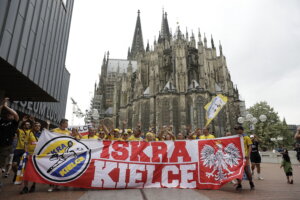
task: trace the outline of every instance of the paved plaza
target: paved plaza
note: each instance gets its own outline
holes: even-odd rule
[[[233,184],[229,183],[219,190],[201,190],[179,189],[139,189],[117,190],[102,190],[104,191],[61,187],[61,191],[51,193],[47,192],[48,186],[43,184],[37,184],[36,192],[31,194],[19,195],[19,191],[21,191],[22,186],[10,184],[11,177],[8,179],[4,179],[4,186],[1,192],[0,199],[11,200],[31,199],[46,200],[58,200],[62,199],[69,200],[87,200],[85,199],[94,200],[120,199],[141,200],[156,200],[160,199],[181,200],[190,200],[188,199],[197,200],[218,200],[216,199],[231,200],[239,199],[246,200],[266,200],[270,199],[275,200],[285,199],[286,200],[299,199],[300,195],[300,169],[299,165],[293,165],[294,175],[294,184],[292,185],[286,183],[286,178],[283,170],[279,168],[279,164],[268,164],[264,163],[262,166],[262,173],[265,179],[261,181],[255,179],[256,190],[250,192],[248,182],[244,181],[243,184],[243,191],[239,192],[235,191]]]

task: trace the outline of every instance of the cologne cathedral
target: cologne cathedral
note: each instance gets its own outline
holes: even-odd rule
[[[227,131],[232,131],[237,119],[241,114],[239,94],[231,79],[230,75],[222,49],[221,43],[219,43],[219,51],[216,47],[212,35],[209,43],[204,33],[203,37],[200,32],[195,36],[194,33],[183,33],[178,25],[174,34],[171,33],[168,22],[167,13],[163,12],[161,26],[158,37],[150,48],[149,41],[145,48],[144,44],[141,23],[140,11],[138,11],[137,19],[132,44],[127,53],[127,59],[111,59],[109,52],[105,53],[101,69],[101,74],[99,80],[99,84],[95,84],[94,97],[92,101],[92,108],[98,110],[101,118],[110,118],[113,122],[115,127],[120,127],[123,120],[127,120],[127,127],[135,127],[139,122],[143,131],[147,131],[150,128],[156,128],[156,130],[166,125],[173,125],[174,133],[185,132],[188,126],[193,130],[196,128],[203,128],[206,122],[204,106],[217,94],[222,94],[228,97],[228,102],[215,119],[210,123],[211,130],[218,136],[222,136]]]

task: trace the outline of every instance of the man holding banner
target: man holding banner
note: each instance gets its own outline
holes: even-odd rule
[[[206,126],[203,130],[203,135],[201,135],[199,139],[214,139],[215,137],[215,136],[209,133],[209,128],[207,127]]]
[[[244,146],[244,151],[246,162],[246,164],[244,168],[245,173],[249,181],[250,186],[251,190],[254,190],[255,188],[254,184],[252,180],[252,176],[250,168],[250,158],[252,147],[252,142],[250,138],[244,132],[244,128],[240,125],[239,125],[234,128],[239,136],[243,138]],[[236,179],[238,180],[238,184],[236,188],[236,190],[241,190],[242,188],[242,179]]]
[[[32,155],[33,154],[37,143],[39,138],[41,135],[41,130],[40,132],[41,126],[42,125],[38,122],[35,122],[32,129],[27,136],[26,140],[25,141],[25,152],[26,152],[30,155]],[[24,182],[24,186],[20,194],[31,193],[35,191],[35,182],[33,182],[31,187],[32,188],[28,189],[28,181],[25,180]],[[18,176],[17,179],[18,181]],[[23,173],[22,174],[23,176]]]

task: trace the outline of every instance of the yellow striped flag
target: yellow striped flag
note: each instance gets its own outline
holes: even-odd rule
[[[220,111],[224,106],[227,103],[228,99],[226,96],[220,94],[215,97],[204,107],[206,111],[206,119],[207,121],[205,127],[207,127],[211,122],[218,114]]]

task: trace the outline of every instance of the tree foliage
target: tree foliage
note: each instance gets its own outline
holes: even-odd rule
[[[285,147],[289,148],[292,146],[293,142],[293,135],[289,130],[286,122],[284,118],[282,122],[280,119],[277,112],[276,111],[275,113],[274,108],[272,108],[267,102],[264,101],[257,103],[246,110],[251,114],[258,119],[258,121],[255,125],[255,129],[251,131],[250,130],[250,122],[245,122],[245,128],[246,132],[253,134],[253,133],[257,135],[261,141],[261,145],[260,145],[262,149],[270,149],[278,147]],[[259,119],[260,114],[261,115],[266,115],[267,119],[265,122],[261,122]],[[277,138],[283,137],[283,140],[277,140]],[[272,141],[271,138],[274,138],[278,141]]]

